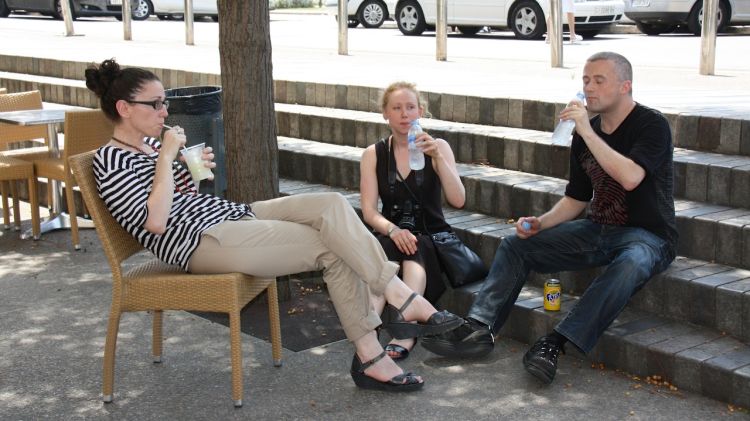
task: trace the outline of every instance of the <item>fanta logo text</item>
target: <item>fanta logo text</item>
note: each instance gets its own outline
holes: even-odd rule
[[[549,293],[546,294],[546,300],[549,302],[556,302],[558,299],[559,301],[560,295],[561,295],[559,291],[555,292]]]

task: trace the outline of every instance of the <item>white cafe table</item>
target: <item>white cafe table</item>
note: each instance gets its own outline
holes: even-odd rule
[[[47,126],[49,142],[48,146],[51,156],[56,157],[60,156],[57,131],[57,125],[64,122],[65,116],[66,108],[55,108],[53,109],[23,110],[23,111],[0,112],[0,122],[4,123],[24,126],[43,125]],[[56,180],[51,180],[52,196],[52,210],[48,219],[41,223],[41,233],[59,229],[70,229],[69,214],[62,212],[62,196],[61,183]],[[78,217],[78,228],[94,228],[92,221]],[[27,238],[32,236],[30,230],[22,235],[22,238]],[[69,109],[74,109],[79,107],[69,107]]]

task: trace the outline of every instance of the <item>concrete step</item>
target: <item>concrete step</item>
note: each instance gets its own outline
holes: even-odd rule
[[[487,164],[495,167],[566,179],[569,165],[569,148],[550,144],[551,132],[545,131],[463,123],[432,119],[421,119],[422,127],[435,137],[441,137],[451,145],[458,162]],[[674,154],[674,188],[676,197],[726,206],[750,208],[750,190],[744,187],[750,184],[750,157],[728,153],[710,153],[676,147]],[[284,104],[276,104],[278,135],[344,145],[364,147],[388,135],[390,131],[381,114],[348,110]]]
[[[750,342],[750,270],[683,257],[678,257],[667,270],[653,278],[633,299],[630,306],[637,309],[692,323],[721,331]],[[503,237],[515,233],[515,226],[506,220],[475,212],[446,207],[444,213],[447,221],[469,247],[476,251],[489,267]],[[541,287],[547,278],[560,278],[565,293],[580,294],[587,288],[590,282],[601,270],[593,270],[547,274],[533,274],[528,284]],[[327,191],[337,191],[345,195],[356,210],[360,211],[359,195],[356,190],[283,178],[280,184],[283,194],[298,194],[302,192]]]
[[[750,395],[750,331],[750,272],[679,257],[665,273],[654,278],[634,297],[623,312],[608,329],[590,355],[582,355],[569,345],[566,352],[641,376],[658,375],[678,388],[698,392],[736,405],[749,406]],[[548,332],[561,320],[577,299],[576,295],[569,293],[567,281],[563,280],[564,292],[561,312],[544,311],[538,275],[524,288],[500,334],[529,343]],[[488,216],[449,208],[447,220],[468,245],[476,250],[476,243],[491,241],[496,248],[502,238],[483,235],[492,232],[512,233],[511,226]],[[356,210],[360,209],[359,194],[354,190],[283,178],[280,182],[280,191],[286,195],[326,191],[336,191],[344,195]],[[439,307],[465,315],[479,288],[479,283],[448,291],[440,300]],[[717,327],[702,326],[688,322],[695,310],[715,313]],[[726,331],[744,323],[744,338],[736,338]]]
[[[442,92],[422,91],[429,110],[436,119],[473,124],[510,127],[546,131],[551,131],[556,123],[559,111],[564,107],[563,103],[517,98],[492,98]],[[699,112],[665,112],[676,138],[675,146],[689,149],[738,155],[750,155],[750,118],[740,113],[729,115],[725,109],[719,114],[707,109]],[[336,85],[301,81],[274,80],[274,98],[277,103],[294,104],[346,109],[380,113],[379,103],[382,87]],[[0,55],[0,72],[7,72],[5,78],[0,80],[3,85],[16,83],[10,73],[59,78],[63,86],[69,84],[65,80],[83,80],[88,62],[61,60],[33,57]],[[150,68],[162,81],[166,88],[200,85],[221,85],[220,75],[171,69]],[[45,101],[66,103],[61,95],[43,97]],[[87,103],[77,102],[70,105],[92,106]],[[46,80],[50,88],[57,83],[52,80]]]
[[[458,169],[466,191],[466,209],[501,219],[511,219],[528,215],[538,215],[550,209],[563,195],[567,181],[563,179],[497,168],[476,164],[458,164]],[[710,203],[688,200],[677,200],[675,204],[679,234],[678,251],[680,255],[737,267],[750,269],[750,209],[715,205]],[[359,189],[359,164],[362,148],[283,137],[279,137],[279,176],[353,189]],[[491,254],[495,252],[493,247],[481,252]]]

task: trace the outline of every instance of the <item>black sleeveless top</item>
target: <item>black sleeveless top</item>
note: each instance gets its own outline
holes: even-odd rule
[[[450,227],[445,220],[442,210],[442,187],[439,178],[432,165],[430,156],[425,155],[425,166],[423,172],[421,188],[417,182],[417,171],[411,170],[405,181],[411,191],[417,198],[420,204],[420,212],[415,221],[416,229],[423,234],[451,231]],[[394,224],[398,224],[399,215],[393,215],[393,207],[395,203],[402,210],[405,200],[414,200],[412,195],[399,180],[400,176],[396,178],[392,195],[388,175],[389,167],[398,174],[393,151],[389,148],[388,139],[382,139],[375,146],[377,162],[376,167],[379,194],[382,204],[381,214]]]

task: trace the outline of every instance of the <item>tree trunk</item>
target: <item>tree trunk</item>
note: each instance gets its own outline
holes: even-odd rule
[[[278,197],[278,148],[276,136],[269,12],[267,1],[249,0],[218,0],[219,24],[219,46],[223,95],[223,113],[225,130],[227,198],[233,201],[244,203]]]

